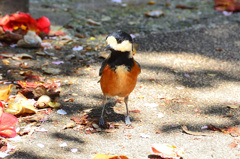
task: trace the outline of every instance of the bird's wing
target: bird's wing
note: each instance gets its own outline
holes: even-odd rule
[[[99,76],[101,76],[104,69],[107,65],[107,60],[103,61],[103,62],[99,71]]]
[[[140,68],[140,72],[141,72],[141,68],[140,64],[136,61],[134,60],[139,67]]]

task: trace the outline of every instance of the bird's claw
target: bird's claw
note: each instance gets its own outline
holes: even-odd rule
[[[129,125],[127,126],[131,125],[131,122],[129,116],[125,116],[125,121],[126,125]]]
[[[104,126],[105,125],[103,117],[101,117],[99,122],[99,126]]]

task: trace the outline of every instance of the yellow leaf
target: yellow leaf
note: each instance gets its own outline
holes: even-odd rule
[[[10,61],[8,60],[2,60],[2,61],[5,65],[9,65]]]
[[[90,41],[91,39],[92,41],[97,39],[94,37],[90,37]]]
[[[28,100],[27,98],[20,93],[19,93],[15,96],[17,97],[13,100],[9,101],[9,103],[8,107],[5,111],[14,115],[18,115],[28,113],[36,113],[37,110],[35,108]]]
[[[227,105],[228,108],[235,109],[239,108],[239,106],[235,105]]]
[[[11,84],[7,87],[3,87],[5,88],[0,89],[0,100],[7,100],[10,95],[11,91],[11,88],[13,84]]]

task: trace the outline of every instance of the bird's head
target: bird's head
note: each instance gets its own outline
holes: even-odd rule
[[[114,32],[106,37],[106,41],[107,45],[106,49],[108,49],[112,51],[125,52],[129,52],[129,56],[132,57],[133,45],[133,41],[131,36],[127,33],[120,30],[115,32]]]

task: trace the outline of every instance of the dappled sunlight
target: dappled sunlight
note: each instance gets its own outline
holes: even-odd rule
[[[231,110],[226,106],[231,105],[239,105],[240,101],[240,96],[239,94],[240,90],[239,79],[240,71],[239,62],[235,61],[226,61],[216,58],[216,59],[200,55],[183,52],[139,52],[135,58],[142,65],[142,73],[139,79],[139,84],[145,86],[141,89],[148,90],[148,94],[145,94],[145,101],[158,103],[160,106],[157,111],[164,112],[167,114],[159,121],[156,122],[156,125],[161,131],[166,132],[179,129],[181,125],[186,124],[198,129],[204,125],[213,124],[224,126],[233,126],[239,123],[238,112],[234,110]],[[144,92],[144,91],[140,89],[135,93],[138,95]],[[138,60],[138,56],[141,56],[140,60]],[[170,120],[174,117],[174,121]],[[224,117],[228,115],[231,117]]]

